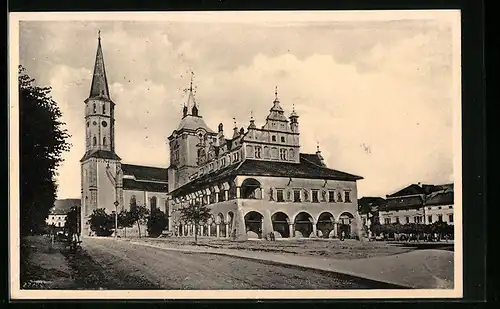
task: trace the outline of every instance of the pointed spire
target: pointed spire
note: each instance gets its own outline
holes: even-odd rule
[[[100,29],[98,32],[98,44],[95,61],[92,81],[90,93],[90,97],[97,97],[104,98],[110,100],[109,90],[105,68],[101,42]]]
[[[257,127],[255,125],[255,123],[253,115],[253,110],[251,110],[250,115],[251,113],[250,118],[250,124],[248,128],[253,128]]]
[[[290,115],[290,119],[293,120],[294,120],[295,117],[295,121],[297,117],[298,119],[298,116],[295,110],[295,106],[293,102],[292,107],[292,113]]]
[[[239,136],[239,130],[237,126],[236,118],[234,117],[233,116],[234,125],[234,129],[233,127],[234,132],[233,135],[233,139]]]
[[[187,101],[184,105],[184,109],[185,113],[183,113],[183,117],[190,115],[194,116],[199,117],[199,111],[197,105],[197,103],[195,99],[193,83],[194,72],[191,71],[191,75],[190,84],[189,88],[183,90],[187,92],[188,92],[188,97]]]

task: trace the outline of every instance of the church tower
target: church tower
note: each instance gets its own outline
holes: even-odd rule
[[[82,228],[85,229],[87,219],[95,209],[104,208],[110,215],[116,208],[119,212],[123,206],[122,177],[120,158],[115,152],[115,103],[111,100],[104,62],[100,33],[99,31],[97,51],[89,97],[84,101],[85,105],[85,153],[81,160],[81,167],[82,221]],[[87,232],[82,232],[85,236]]]

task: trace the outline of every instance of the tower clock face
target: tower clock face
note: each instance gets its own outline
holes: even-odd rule
[[[102,121],[102,125],[103,127],[107,127],[107,122],[106,121]]]

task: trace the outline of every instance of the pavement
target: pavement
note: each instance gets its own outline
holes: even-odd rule
[[[238,250],[232,249],[218,249],[186,245],[181,248],[168,246],[168,241],[161,245],[155,244],[149,244],[139,241],[128,241],[132,244],[174,251],[196,253],[205,253],[237,257],[254,260],[272,262],[280,264],[332,272],[366,279],[415,289],[453,289],[454,259],[454,253],[450,251],[425,249],[389,256],[381,256],[362,259],[344,260],[312,256],[304,256],[288,254],[280,254],[268,252]],[[129,240],[116,240],[120,242]]]

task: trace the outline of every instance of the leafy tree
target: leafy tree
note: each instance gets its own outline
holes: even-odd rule
[[[132,213],[130,211],[122,210],[118,215],[117,219],[118,227],[120,228],[124,228],[125,232],[125,238],[126,236],[126,228],[131,227],[133,226],[135,222],[134,221],[132,217]]]
[[[100,208],[98,209],[94,209],[92,214],[89,217],[89,222],[91,230],[96,232],[96,235],[101,236],[109,236],[113,233],[114,225],[114,216],[110,214],[107,214],[104,208]]]
[[[159,236],[168,225],[168,215],[158,209],[154,209],[150,214],[147,219],[147,225],[148,235],[154,237],[155,237]]]
[[[18,74],[18,82],[20,117],[20,206],[20,231],[21,235],[40,232],[43,228],[50,209],[55,203],[57,186],[55,179],[57,175],[56,170],[62,162],[62,153],[69,150],[71,146],[67,141],[70,136],[63,127],[66,124],[60,121],[62,114],[56,102],[51,98],[51,87],[39,87],[35,85],[35,80],[28,75],[23,67],[19,65]]]
[[[141,236],[141,231],[140,226],[145,223],[149,214],[149,210],[146,207],[137,205],[137,206],[131,209],[130,212],[130,217],[133,223],[137,223],[139,235],[140,238]]]
[[[198,230],[200,225],[206,223],[211,216],[210,209],[206,205],[202,205],[198,202],[194,203],[196,204],[186,206],[179,209],[182,220],[186,222],[192,222],[195,227],[195,243],[197,243],[197,238]]]

